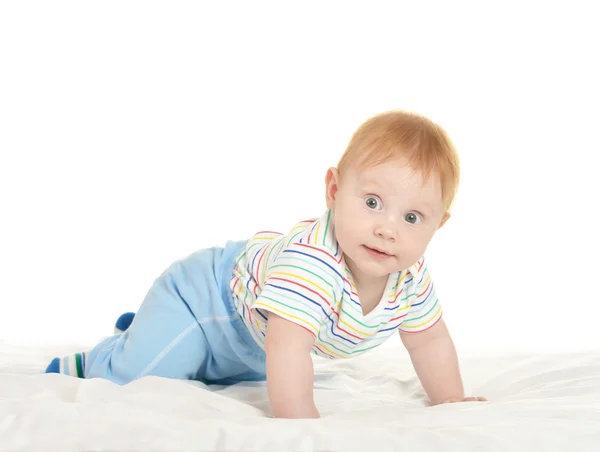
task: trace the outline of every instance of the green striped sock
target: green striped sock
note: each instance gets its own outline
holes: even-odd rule
[[[60,373],[69,375],[75,377],[84,378],[85,367],[86,353],[77,353],[63,357],[60,361]]]

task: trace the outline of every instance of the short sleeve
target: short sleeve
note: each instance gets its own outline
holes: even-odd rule
[[[410,307],[406,316],[400,327],[401,333],[415,333],[424,331],[435,325],[442,317],[442,311],[440,303],[435,291],[434,285],[426,264],[423,257],[414,266],[415,271],[413,279],[414,282],[412,292]]]
[[[340,270],[340,262],[326,246],[300,243],[292,243],[282,251],[268,268],[266,278],[261,292],[251,308],[271,312],[304,328],[316,337],[322,324],[330,315],[334,301],[339,291],[340,284],[339,279],[343,280]]]

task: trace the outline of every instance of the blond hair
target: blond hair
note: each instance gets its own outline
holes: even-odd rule
[[[457,152],[446,132],[437,124],[425,117],[418,114],[399,111],[389,111],[375,116],[364,122],[354,133],[346,150],[337,165],[340,181],[349,167],[355,165],[360,169],[374,166],[404,157],[408,160],[408,165],[413,171],[421,173],[425,182],[433,172],[439,176],[442,190],[442,197],[445,210],[449,211],[455,198],[459,183],[460,175],[459,160]]]

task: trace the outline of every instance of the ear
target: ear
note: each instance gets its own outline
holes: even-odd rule
[[[335,206],[335,199],[337,192],[339,188],[339,175],[338,170],[334,167],[330,167],[327,171],[325,179],[326,189],[326,203],[328,208],[333,210]]]
[[[437,229],[441,228],[446,222],[450,217],[452,215],[448,212],[445,212],[445,213]]]

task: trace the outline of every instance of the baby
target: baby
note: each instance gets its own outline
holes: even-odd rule
[[[455,348],[442,318],[442,311],[423,254],[436,231],[448,220],[459,181],[459,162],[455,149],[443,129],[423,116],[393,110],[373,117],[358,127],[337,167],[328,169],[326,176],[326,212],[319,218],[301,221],[287,235],[268,231],[259,232],[248,241],[228,242],[223,246],[200,250],[171,265],[154,282],[137,313],[120,316],[116,333],[98,344],[90,351],[52,360],[46,371],[86,378],[103,378],[121,384],[149,375],[222,384],[265,380],[273,415],[284,418],[319,418],[313,395],[314,374],[311,353],[329,359],[355,357],[378,346],[398,330],[431,404],[486,400],[481,397],[465,397]]]

